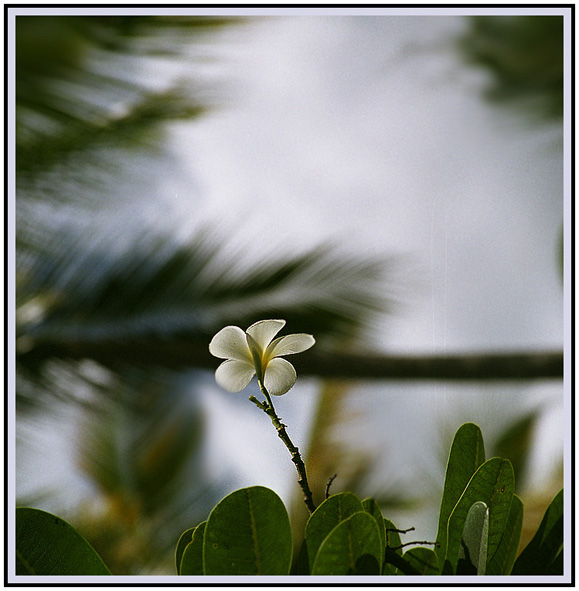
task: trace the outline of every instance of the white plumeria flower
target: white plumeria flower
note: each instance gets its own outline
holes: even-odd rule
[[[215,357],[226,360],[217,368],[215,376],[218,384],[230,392],[238,392],[244,389],[255,375],[270,394],[279,396],[285,394],[295,383],[297,376],[293,365],[279,356],[303,352],[315,344],[315,338],[308,334],[292,334],[274,339],[275,335],[286,325],[286,320],[262,320],[251,325],[245,332],[237,326],[228,326],[219,331],[210,342],[209,351]]]

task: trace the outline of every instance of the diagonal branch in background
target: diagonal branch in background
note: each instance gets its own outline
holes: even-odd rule
[[[463,381],[554,379],[563,379],[564,354],[560,351],[471,353],[448,355],[377,355],[345,354],[313,351],[306,356],[296,358],[294,364],[300,376],[355,380],[448,380]],[[198,368],[215,369],[217,361],[210,355],[205,343],[142,338],[138,340],[124,341],[42,341],[25,349],[17,347],[17,362],[35,365],[51,358],[92,359],[108,366],[121,363],[146,364],[172,368]]]

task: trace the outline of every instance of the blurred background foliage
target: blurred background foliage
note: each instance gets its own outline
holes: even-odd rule
[[[499,18],[491,16],[470,17],[468,33],[460,40],[459,47],[468,63],[484,69],[490,77],[485,94],[488,99],[498,103],[507,104],[521,112],[541,119],[560,120],[563,115],[564,50],[563,43],[563,19],[559,16],[504,16]]]
[[[157,16],[19,16],[16,20],[16,235],[17,473],[30,471],[27,433],[42,428],[43,418],[70,408],[63,421],[72,429],[73,453],[91,492],[76,506],[57,510],[88,538],[114,574],[171,572],[172,551],[181,531],[205,518],[209,509],[229,490],[227,481],[210,481],[203,472],[204,416],[195,393],[210,377],[200,360],[212,335],[227,323],[245,327],[262,317],[285,317],[289,331],[314,333],[321,349],[345,352],[363,341],[369,322],[392,308],[389,285],[396,262],[389,256],[369,261],[335,246],[253,264],[228,249],[225,237],[202,220],[186,239],[171,232],[170,223],[158,224],[159,210],[149,210],[142,192],[159,190],[153,178],[142,173],[150,165],[171,167],[164,140],[172,122],[197,119],[216,106],[216,92],[203,74],[213,58],[209,43],[226,28],[243,27],[243,19]],[[488,70],[490,98],[528,103],[549,118],[562,117],[562,18],[474,18],[459,47],[466,60]],[[335,440],[335,427],[348,419],[342,408],[349,384],[329,380],[322,386],[310,439],[309,468],[317,495],[339,465],[342,487],[380,497],[383,506],[400,506],[409,502],[403,491],[366,491],[374,462],[363,451],[348,449]],[[499,453],[516,461],[522,474],[535,415],[527,415],[498,439]],[[40,505],[59,492],[41,489],[18,499],[19,504]],[[187,367],[170,364],[171,352],[184,348],[193,354]],[[130,358],[115,355],[119,345],[130,348]],[[303,519],[296,504],[294,519]]]

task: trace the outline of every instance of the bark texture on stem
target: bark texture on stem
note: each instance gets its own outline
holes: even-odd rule
[[[262,403],[253,397],[249,399],[263,410],[270,418],[276,430],[278,435],[289,451],[293,462],[298,473],[298,483],[304,494],[304,501],[310,514],[314,512],[316,507],[313,501],[313,496],[308,483],[305,465],[302,459],[298,448],[292,442],[286,430],[286,426],[282,423],[273,406],[270,395],[263,384],[259,382],[260,388],[266,399],[267,403]]]

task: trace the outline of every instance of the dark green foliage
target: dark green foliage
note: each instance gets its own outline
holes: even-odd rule
[[[440,571],[444,574],[461,574],[484,574],[489,564],[494,574],[507,574],[512,565],[512,554],[516,549],[520,535],[520,519],[518,499],[512,509],[514,494],[514,474],[510,461],[499,458],[493,458],[481,464],[484,460],[484,446],[481,431],[476,425],[466,424],[460,428],[455,436],[449,457],[439,521],[437,553]],[[477,548],[476,565],[465,550],[465,534]],[[474,519],[473,507],[482,507],[481,520]],[[478,557],[483,545],[486,559],[483,565],[479,562]],[[471,514],[475,525],[467,526],[467,518]]]
[[[386,544],[386,527],[382,513],[378,504],[373,498],[366,498],[361,502],[365,511],[374,517],[377,525],[380,538],[380,547],[381,549],[380,556],[384,556]]]
[[[437,547],[436,552],[439,558],[439,566],[442,567],[446,553],[448,534],[448,521],[450,516],[474,473],[485,460],[484,443],[479,427],[471,423],[466,423],[460,427],[454,437],[448,461],[438,524]]]
[[[563,16],[540,16],[477,16],[469,18],[470,28],[462,39],[460,47],[465,57],[469,62],[485,68],[491,74],[491,81],[486,90],[489,99],[502,102],[522,101],[543,117],[555,119],[561,118],[563,113]]]
[[[563,574],[562,552],[563,544],[563,489],[555,497],[548,508],[534,537],[517,559],[512,570],[512,575],[536,575]]]
[[[252,487],[236,491],[223,499],[210,514],[208,521],[182,535],[177,545],[176,560],[178,573],[182,575],[211,574],[287,574],[291,557],[291,536],[285,510],[276,494],[262,487]],[[383,518],[373,499],[366,499],[363,503],[351,493],[341,493],[330,497],[312,514],[306,527],[304,548],[310,551],[302,556],[299,574],[330,575],[379,575],[388,566],[385,562],[388,551],[384,546],[385,534],[396,548],[394,560],[401,569],[416,574],[413,565],[401,556],[400,537],[397,531],[386,532],[385,528],[396,529],[391,522]],[[418,566],[421,559],[427,563],[422,569],[429,573],[432,557],[417,552],[412,562]]]
[[[345,492],[331,496],[322,503],[314,512],[309,519],[305,531],[305,542],[307,551],[310,570],[312,570],[316,555],[321,545],[333,528],[340,524],[343,521],[358,512],[364,511],[362,504],[356,496],[350,493]]]
[[[459,574],[469,574],[506,575],[513,574],[524,575],[562,573],[560,553],[563,541],[562,534],[563,515],[562,492],[554,499],[545,516],[537,534],[515,562],[522,527],[523,507],[521,500],[514,494],[514,476],[511,463],[505,459],[493,458],[477,466],[484,458],[482,434],[476,425],[466,423],[456,432],[449,458],[440,515],[437,553],[439,572],[446,575]],[[468,560],[462,545],[466,530],[472,529],[471,534],[480,540],[479,549],[484,545],[484,527],[488,527],[487,554],[485,565]],[[485,510],[480,513],[482,518],[472,525],[466,523],[475,506]]]
[[[16,575],[110,575],[109,570],[88,542],[67,523],[63,520],[49,513],[36,509],[25,507],[18,507],[16,511]]]
[[[377,522],[369,513],[359,512],[338,523],[326,537],[318,549],[312,568],[312,575],[379,575],[383,558],[380,537]]]
[[[517,552],[522,529],[523,513],[523,504],[519,497],[514,495],[512,499],[509,516],[500,543],[494,554],[487,564],[486,569],[486,574],[491,575],[510,574]]]
[[[292,556],[292,540],[288,514],[282,502],[274,492],[264,487],[250,487],[233,492],[222,500],[210,513],[205,529],[203,545],[203,559],[204,573],[209,575],[289,575]]]
[[[437,557],[435,552],[431,549],[426,547],[417,547],[409,550],[403,554],[403,558],[407,561],[408,564],[416,570],[417,574],[424,575],[435,575],[439,574]]]
[[[394,559],[393,554],[401,557],[404,551],[400,547],[402,544],[400,534],[393,522],[385,518],[384,519],[385,537],[386,557],[386,561],[383,567],[383,575],[390,575],[399,574],[398,570],[394,563],[389,561],[387,558]]]
[[[448,521],[448,537],[443,572],[447,572],[449,566],[452,572],[456,571],[463,530],[467,516],[473,504],[479,501],[486,503],[490,512],[488,538],[488,556],[492,557],[497,549],[503,534],[507,521],[514,492],[514,477],[510,461],[498,458],[492,458],[483,464],[475,473],[453,510]]]
[[[192,542],[193,538],[193,534],[196,528],[191,528],[182,533],[176,546],[175,553],[175,561],[176,571],[179,575],[181,572],[181,564],[184,552],[187,546]]]
[[[310,517],[305,529],[307,555],[301,556],[299,574],[326,575],[427,575],[559,575],[563,573],[563,490],[553,499],[534,538],[515,561],[521,530],[523,508],[520,499],[514,495],[514,478],[509,460],[493,458],[475,467],[481,458],[482,440],[478,426],[467,424],[457,431],[451,452],[446,477],[448,481],[442,506],[456,498],[455,505],[447,514],[445,527],[438,529],[446,532],[444,554],[423,546],[411,548],[403,554],[400,533],[391,521],[384,519],[374,499],[360,500],[352,493],[340,493],[327,498]],[[292,556],[292,536],[287,512],[281,500],[272,490],[259,486],[234,491],[220,501],[211,512],[207,521],[185,531],[178,541],[175,553],[175,566],[179,575],[289,575]],[[87,542],[67,524],[55,516],[33,509],[17,509],[17,574],[108,574],[108,569]],[[470,463],[471,477],[465,481],[465,470],[456,459],[461,457],[478,459]],[[464,482],[464,490],[457,496],[456,484]],[[466,448],[459,450],[457,446],[461,441]]]
[[[233,21],[208,17],[178,17],[18,16],[16,20],[17,165],[19,173],[34,174],[56,164],[71,155],[101,145],[108,146],[115,145],[134,146],[136,142],[145,138],[162,123],[170,120],[195,117],[205,110],[193,89],[175,85],[161,91],[153,90],[143,81],[139,83],[115,70],[114,66],[129,67],[137,71],[144,66],[144,59],[165,58],[182,59],[185,46],[207,29]],[[167,43],[168,34],[173,43]]]
[[[206,523],[205,521],[195,528],[192,534],[192,539],[184,548],[181,558],[176,554],[178,562],[177,572],[181,575],[204,575],[204,569],[203,556],[204,538]]]

